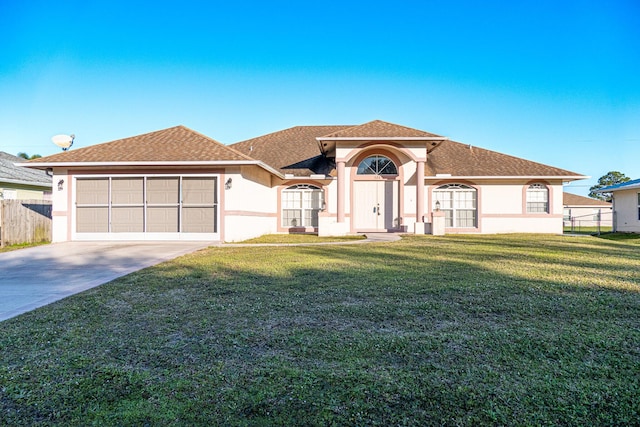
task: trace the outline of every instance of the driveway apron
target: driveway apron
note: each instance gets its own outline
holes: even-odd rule
[[[200,242],[168,241],[166,242],[65,242],[0,253],[0,321],[10,318],[74,294],[110,281],[130,273],[212,245],[215,242]]]

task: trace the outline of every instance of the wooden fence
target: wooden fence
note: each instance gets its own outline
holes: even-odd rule
[[[51,201],[35,200],[2,200],[0,203],[0,246],[28,243],[47,242],[51,242],[52,232],[52,208]]]

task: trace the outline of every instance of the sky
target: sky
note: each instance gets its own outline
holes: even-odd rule
[[[183,124],[226,145],[298,125],[355,125],[379,119],[443,135],[453,140],[566,169],[592,178],[568,184],[564,190],[585,196],[599,177],[615,169],[634,179],[640,178],[640,0],[562,1],[458,1],[454,0],[336,1],[202,1],[184,0],[180,2],[1,0],[0,5],[0,152],[48,155],[61,151],[50,140],[55,134],[76,134],[74,149]]]

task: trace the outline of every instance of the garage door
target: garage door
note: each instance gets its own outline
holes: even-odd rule
[[[218,176],[139,176],[137,177],[78,177],[75,182],[76,193],[75,238],[118,238],[141,239],[156,238],[160,239],[175,238],[196,238],[217,239],[218,225]]]

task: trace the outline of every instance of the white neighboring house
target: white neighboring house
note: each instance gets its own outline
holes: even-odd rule
[[[581,174],[450,140],[446,137],[391,123],[376,120],[361,125],[297,126],[226,146],[207,136],[181,126],[68,151],[28,162],[27,167],[53,171],[53,241],[82,240],[188,240],[237,241],[270,233],[315,232],[322,236],[369,232],[439,233],[440,229],[449,233],[563,233],[563,183],[586,178]]]
[[[620,232],[640,233],[640,179],[630,181],[607,187],[602,188],[597,192],[611,192],[612,194],[614,217],[613,232]]]
[[[612,203],[566,192],[563,193],[564,217],[564,226],[573,228],[602,226],[603,227],[612,227]]]

